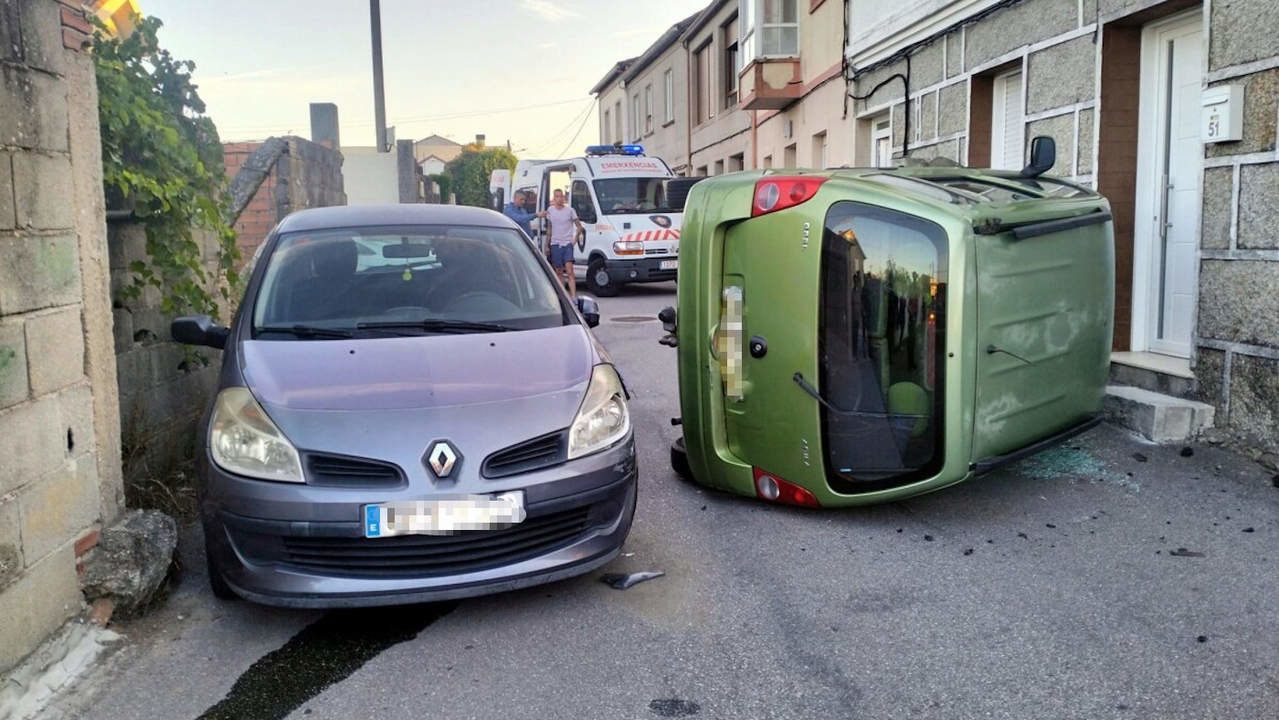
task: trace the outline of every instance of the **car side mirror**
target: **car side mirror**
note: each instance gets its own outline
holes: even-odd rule
[[[200,345],[220,349],[224,349],[230,333],[228,328],[218,325],[209,315],[187,316],[177,318],[172,321],[170,328],[171,335],[176,342],[189,345]]]
[[[1020,173],[1021,177],[1028,178],[1034,178],[1044,174],[1054,166],[1056,161],[1055,140],[1049,136],[1037,136],[1032,139],[1030,151],[1030,162]]]
[[[583,297],[576,298],[576,305],[579,312],[589,327],[593,328],[598,326],[600,322],[600,317],[598,305],[594,299]]]

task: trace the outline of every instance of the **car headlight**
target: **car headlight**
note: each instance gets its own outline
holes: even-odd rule
[[[615,369],[609,364],[599,364],[594,367],[585,398],[570,429],[568,447],[568,459],[574,459],[602,450],[626,436],[630,428],[630,420],[623,386]]]
[[[212,458],[219,467],[233,473],[266,480],[302,483],[304,479],[298,452],[269,417],[247,388],[231,387],[223,390],[217,396],[210,424],[209,442]]]

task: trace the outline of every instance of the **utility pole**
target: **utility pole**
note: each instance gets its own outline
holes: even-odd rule
[[[377,152],[388,152],[383,77],[383,68],[380,11],[380,0],[370,0],[371,33],[373,66],[373,79],[376,131]]]

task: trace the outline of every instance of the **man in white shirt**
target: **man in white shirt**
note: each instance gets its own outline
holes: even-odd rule
[[[574,210],[566,204],[565,193],[558,189],[553,193],[551,206],[545,211],[545,216],[550,223],[550,262],[563,282],[566,282],[571,298],[576,299],[573,249],[578,231],[583,231],[583,227]]]

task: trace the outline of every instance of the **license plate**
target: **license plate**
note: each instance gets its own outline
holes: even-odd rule
[[[499,529],[520,523],[525,519],[524,496],[522,489],[495,494],[446,496],[427,501],[411,501],[371,504],[363,506],[364,532],[366,539],[404,535],[450,535],[467,531]]]
[[[678,260],[664,260],[659,263],[659,269],[664,270],[674,270],[678,269]]]

